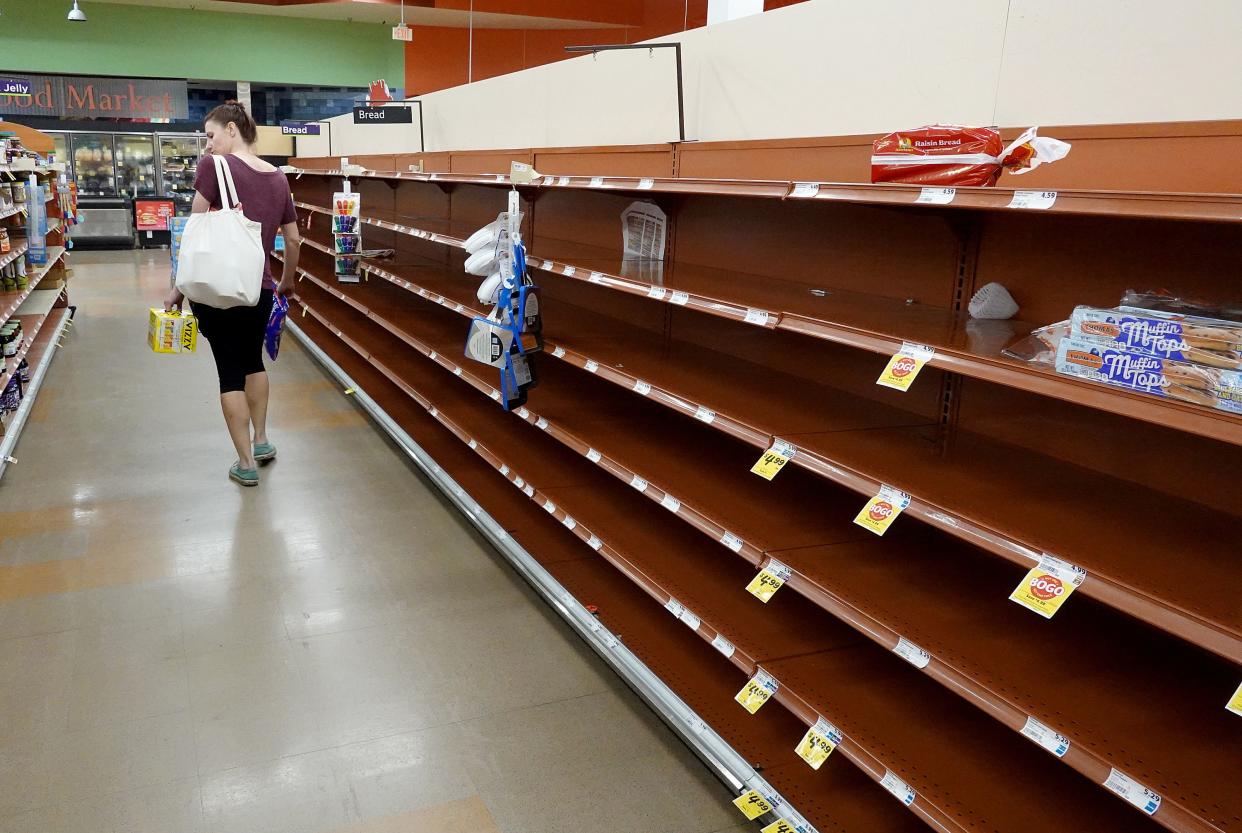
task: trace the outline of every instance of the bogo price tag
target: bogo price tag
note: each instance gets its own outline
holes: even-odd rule
[[[1032,209],[1041,210],[1051,208],[1057,199],[1057,191],[1019,191],[1014,192],[1008,207],[1018,209]]]
[[[1031,610],[1047,619],[1051,619],[1068,597],[1086,578],[1086,571],[1076,565],[1044,554],[1036,566],[1030,570],[1011,594],[1009,599]]]
[[[776,476],[779,472],[796,454],[796,446],[784,440],[774,439],[772,446],[762,454],[758,461],[753,465],[750,471],[770,481]]]
[[[923,187],[915,202],[919,204],[929,204],[944,205],[952,202],[956,193],[956,189],[949,187]]]
[[[841,741],[841,735],[838,729],[820,716],[817,721],[806,733],[796,748],[797,754],[814,769],[818,770],[836,747]]]
[[[893,355],[877,380],[876,384],[900,391],[907,391],[923,367],[935,354],[934,348],[904,341],[898,352]]]
[[[1122,771],[1112,768],[1109,776],[1103,786],[1108,789],[1126,801],[1150,816],[1155,814],[1161,805],[1162,797],[1158,794],[1138,782]]]
[[[764,705],[779,688],[779,684],[775,678],[760,668],[735,697],[735,701],[744,707],[749,713],[754,714]]]
[[[755,790],[750,790],[733,801],[734,806],[738,808],[747,819],[752,821],[767,813],[771,812],[773,808],[771,803]]]
[[[1050,727],[1029,716],[1021,731],[1024,736],[1058,757],[1064,757],[1070,746],[1070,742],[1066,737],[1056,732]]]
[[[877,495],[870,499],[855,518],[854,523],[878,535],[883,535],[891,524],[911,502],[910,495],[884,484]]]
[[[767,564],[746,587],[747,591],[766,604],[789,578],[791,571],[789,567],[774,559],[769,559]]]

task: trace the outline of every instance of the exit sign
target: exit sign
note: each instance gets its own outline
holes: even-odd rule
[[[413,36],[411,27],[400,25],[392,28],[392,39],[400,41],[411,42]]]

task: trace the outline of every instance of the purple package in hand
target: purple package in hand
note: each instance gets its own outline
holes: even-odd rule
[[[275,360],[278,355],[283,327],[289,307],[288,298],[277,294],[273,301],[271,313],[265,332],[265,344],[266,350],[271,359]]]

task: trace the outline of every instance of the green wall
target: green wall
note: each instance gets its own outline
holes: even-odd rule
[[[0,66],[1,70],[132,77],[157,77],[363,87],[381,77],[395,89],[404,85],[404,45],[391,39],[390,27],[368,24],[96,2],[79,0],[89,19],[82,24],[65,19],[72,0],[23,0],[3,3],[3,16],[0,20]]]

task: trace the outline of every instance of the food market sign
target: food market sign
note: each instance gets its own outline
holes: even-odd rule
[[[51,116],[85,118],[188,119],[187,84],[184,80],[99,78],[77,76],[53,76],[24,74],[19,77],[0,76],[0,114]]]

